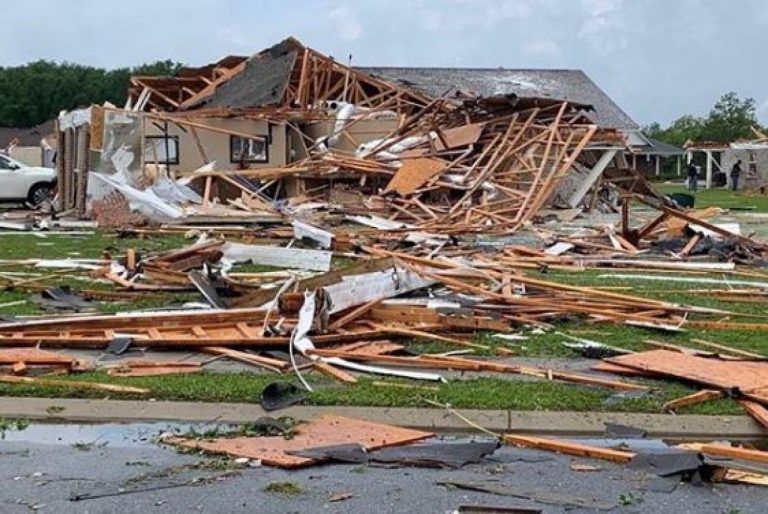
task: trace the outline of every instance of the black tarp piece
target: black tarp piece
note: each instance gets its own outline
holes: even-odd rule
[[[454,512],[461,514],[541,514],[543,511],[537,508],[532,508],[517,506],[501,506],[479,505],[459,505]]]
[[[361,445],[349,444],[307,449],[289,453],[293,455],[324,461],[333,461],[349,463],[372,463],[402,465],[421,467],[438,467],[459,468],[467,464],[481,462],[485,456],[490,455],[499,447],[498,442],[448,443],[420,444],[388,448],[368,453]]]
[[[577,492],[572,493],[566,492],[554,492],[551,487],[541,488],[522,487],[511,483],[499,481],[468,482],[456,481],[438,481],[438,485],[498,495],[530,500],[544,504],[561,506],[567,509],[570,508],[589,509],[593,511],[605,511],[612,510],[617,506],[615,502],[583,497]]]
[[[707,482],[711,482],[715,468],[705,462],[702,454],[671,449],[667,451],[637,454],[629,463],[628,468],[643,471],[658,475],[647,482],[646,487],[649,491],[668,493],[672,493],[680,482],[688,482],[695,485],[701,485]]]
[[[73,293],[69,287],[64,286],[47,289],[38,294],[32,296],[32,300],[46,310],[65,311],[70,311],[79,312],[89,310],[94,310],[94,304],[83,297]]]
[[[128,351],[133,342],[133,339],[129,337],[115,337],[108,345],[105,351],[108,353],[115,355],[120,355]]]
[[[197,270],[192,270],[187,273],[190,280],[207,302],[214,308],[225,309],[229,307],[220,297],[211,281],[201,272]]]
[[[306,399],[306,394],[293,384],[286,382],[274,382],[267,385],[262,392],[260,403],[263,408],[268,411],[279,410],[300,402]]]

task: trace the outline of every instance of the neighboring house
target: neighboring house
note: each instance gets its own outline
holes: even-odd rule
[[[55,120],[51,120],[35,127],[29,128],[12,128],[0,127],[0,151],[29,166],[38,166],[53,167],[53,160],[56,144]]]
[[[685,154],[684,149],[656,139],[644,136],[648,144],[642,145],[632,146],[627,156],[630,166],[635,170],[642,173],[647,176],[655,175],[659,176],[661,172],[662,163],[668,159],[675,159],[676,172],[679,177],[682,173],[682,161]]]
[[[742,140],[728,143],[697,141],[689,141],[684,145],[688,161],[696,154],[703,154],[705,164],[704,183],[706,187],[731,185],[730,170],[737,161],[741,159],[743,173],[739,181],[739,188],[746,189],[756,189],[768,184],[768,140],[764,139]]]

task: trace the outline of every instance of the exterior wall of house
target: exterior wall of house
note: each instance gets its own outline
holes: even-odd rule
[[[264,120],[256,120],[225,118],[200,118],[189,121],[245,134],[266,137],[268,141],[267,162],[251,162],[248,168],[262,168],[287,165],[287,145],[286,126],[281,123],[270,123]],[[218,132],[196,128],[197,135],[209,161],[216,161],[216,170],[231,170],[239,168],[240,162],[231,162],[231,135]],[[199,150],[191,130],[186,126],[181,126],[168,122],[168,135],[179,138],[178,164],[170,164],[169,169],[176,171],[191,171],[206,164]],[[163,123],[146,117],[144,121],[144,137],[163,136]],[[152,164],[151,152],[145,162],[148,166]],[[145,138],[145,148],[151,148],[147,144]]]
[[[742,168],[743,172],[739,180],[739,189],[756,189],[764,184],[768,186],[768,148],[752,150],[729,149],[722,152],[722,169],[726,174],[729,187],[731,184],[730,171],[739,158],[742,162]]]

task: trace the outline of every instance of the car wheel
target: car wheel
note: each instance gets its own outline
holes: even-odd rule
[[[51,186],[47,184],[38,184],[33,186],[28,195],[28,203],[34,207],[40,206],[44,202],[49,198],[51,190]]]

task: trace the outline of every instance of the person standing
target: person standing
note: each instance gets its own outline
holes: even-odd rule
[[[688,166],[687,170],[688,184],[688,189],[693,192],[697,192],[698,171],[698,167],[691,162]]]
[[[740,158],[733,166],[731,170],[731,187],[733,191],[736,191],[738,187],[738,181],[742,171],[741,162]]]

